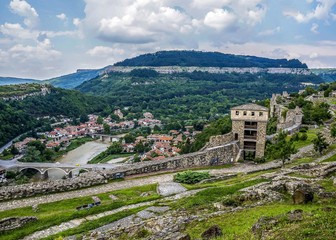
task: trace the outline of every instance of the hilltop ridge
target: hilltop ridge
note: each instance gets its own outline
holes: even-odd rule
[[[145,54],[116,63],[114,66],[154,66],[158,67],[163,66],[179,66],[190,67],[194,66],[203,67],[242,67],[247,68],[251,67],[268,68],[308,68],[308,66],[296,59],[286,60],[288,59],[272,59],[260,57],[228,54],[217,52],[188,51],[187,51],[161,51],[154,53]]]

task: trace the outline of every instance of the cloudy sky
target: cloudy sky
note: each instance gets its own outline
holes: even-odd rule
[[[143,53],[175,49],[188,49],[270,57],[275,58],[297,58],[308,64],[309,67],[336,67],[336,0],[118,0],[0,0],[0,76],[10,76],[43,79],[74,72],[77,68],[100,68]]]

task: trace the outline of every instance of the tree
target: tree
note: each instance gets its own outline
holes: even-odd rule
[[[10,152],[11,150],[11,154],[15,155],[19,154],[19,150],[13,145],[12,144],[11,148]]]
[[[103,124],[103,118],[100,116],[98,116],[97,120],[97,124]]]
[[[295,146],[294,148],[293,142],[284,140],[279,143],[279,148],[280,152],[279,154],[281,161],[282,159],[282,164],[284,165],[287,159],[288,160],[290,158],[291,154],[292,154],[296,152]]]
[[[110,134],[111,130],[109,125],[106,123],[103,124],[104,132],[106,134]]]
[[[121,142],[113,142],[111,146],[110,147],[109,146],[107,150],[108,154],[117,154],[122,152],[122,147],[120,143]]]
[[[317,135],[317,136],[318,137],[313,140],[314,148],[315,151],[320,153],[321,155],[322,153],[329,145],[326,141],[327,140],[323,137],[322,133],[319,132]]]
[[[284,165],[287,159],[289,159],[291,154],[297,153],[296,152],[296,150],[293,144],[293,141],[287,141],[286,139],[287,135],[284,131],[280,131],[282,132],[279,132],[277,136],[276,135],[275,143],[267,143],[266,150],[266,158],[269,159],[281,159],[283,164]]]
[[[84,114],[80,116],[80,123],[84,123],[88,121],[89,121],[89,119],[87,115],[85,114]]]
[[[125,142],[128,143],[133,143],[135,140],[136,139],[135,136],[134,136],[131,134],[126,134],[124,137]]]
[[[142,153],[146,152],[150,150],[149,144],[143,144],[141,141],[134,147],[134,151],[138,153]]]

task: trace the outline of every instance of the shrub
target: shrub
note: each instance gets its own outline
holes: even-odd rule
[[[302,133],[301,137],[300,138],[301,141],[303,141],[307,140],[308,136],[306,133]]]
[[[300,140],[299,135],[300,134],[296,133],[292,135],[291,140],[294,141],[299,141]]]
[[[200,172],[184,171],[186,172],[178,173],[175,175],[174,176],[174,181],[180,183],[190,184],[194,184],[206,179],[210,178],[210,176],[209,172]]]
[[[257,163],[265,163],[266,161],[267,160],[263,157],[259,158],[254,159],[254,162]]]
[[[306,133],[308,131],[308,127],[304,126],[305,127],[301,127],[299,131],[302,133]]]

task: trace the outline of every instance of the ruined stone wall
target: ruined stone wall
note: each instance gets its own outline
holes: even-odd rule
[[[223,135],[221,135],[211,136],[209,141],[205,146],[203,149],[210,148],[212,147],[224,145],[229,143],[233,141],[234,139],[233,134],[231,131],[230,133]]]
[[[170,171],[210,166],[222,165],[230,163],[236,159],[239,149],[236,143],[230,143],[225,145],[206,149],[206,150],[198,152],[165,159],[156,161],[150,161],[120,166],[110,170],[106,170],[95,172],[84,173],[77,177],[64,180],[57,180],[35,183],[26,184],[15,186],[0,187],[0,201],[34,196],[36,195],[67,191],[105,183],[111,179],[115,179],[133,175],[154,173],[162,171]]]
[[[21,227],[31,222],[37,221],[37,218],[35,217],[11,217],[9,218],[1,219],[0,222],[0,233],[6,231],[16,229]]]

